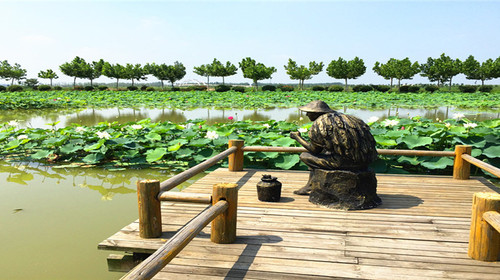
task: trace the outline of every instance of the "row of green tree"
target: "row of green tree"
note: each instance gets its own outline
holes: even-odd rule
[[[452,78],[461,73],[465,74],[467,79],[480,80],[484,87],[484,81],[500,77],[500,57],[495,60],[489,59],[483,62],[479,62],[471,55],[465,60],[453,59],[443,53],[440,57],[436,58],[429,57],[426,63],[411,62],[409,58],[401,59],[390,58],[386,63],[376,62],[372,69],[377,74],[390,81],[391,89],[393,85],[393,80],[397,80],[399,88],[403,79],[411,79],[417,74],[426,77],[432,82],[437,82],[438,86],[449,83],[451,89]],[[59,66],[61,73],[74,78],[73,86],[75,86],[77,78],[88,79],[92,87],[94,80],[103,75],[116,80],[117,88],[120,79],[130,80],[133,87],[135,81],[146,80],[148,75],[156,77],[164,88],[164,81],[169,81],[172,86],[186,75],[186,67],[181,63],[176,61],[173,65],[149,63],[143,66],[139,64],[112,64],[103,60],[87,63],[84,59],[77,56],[71,62],[67,62]],[[357,57],[348,61],[340,57],[338,60],[332,60],[326,68],[326,73],[331,77],[337,79],[344,79],[346,91],[349,79],[355,79],[366,73],[366,67],[363,60]],[[299,88],[303,90],[304,82],[323,71],[324,63],[309,62],[309,66],[299,65],[290,58],[284,68],[291,79],[299,81]],[[244,77],[252,80],[256,88],[259,80],[269,79],[277,71],[275,67],[268,67],[247,56],[239,64]],[[194,73],[207,78],[207,85],[210,81],[210,77],[221,77],[224,85],[224,78],[236,74],[238,69],[235,65],[228,61],[224,64],[215,58],[212,63],[202,65],[194,67]],[[0,77],[9,80],[13,84],[15,80],[25,79],[27,71],[18,64],[10,65],[7,60],[0,62]],[[53,69],[38,72],[38,77],[50,80],[50,84],[52,87],[52,80],[59,78]]]

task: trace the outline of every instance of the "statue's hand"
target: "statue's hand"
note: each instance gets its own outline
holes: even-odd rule
[[[296,131],[292,131],[291,133],[290,131],[290,138],[295,139],[295,140],[298,139],[298,138],[300,134],[300,133]]]

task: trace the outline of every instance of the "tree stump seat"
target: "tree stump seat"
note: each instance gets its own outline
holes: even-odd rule
[[[311,192],[309,197],[309,201],[315,204],[338,209],[351,210],[370,209],[382,204],[381,199],[376,195],[377,180],[373,171],[369,170],[359,171],[312,169],[312,178],[310,182],[311,186]]]

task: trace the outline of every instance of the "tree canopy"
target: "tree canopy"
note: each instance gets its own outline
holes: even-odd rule
[[[385,64],[380,64],[378,61],[373,68],[374,71],[386,79],[391,79],[391,89],[392,87],[392,83],[393,79],[398,79],[398,88],[400,87],[402,79],[412,79],[416,74],[420,72],[420,66],[417,62],[411,63],[411,61],[407,58],[400,60],[392,58]]]
[[[194,71],[192,71],[196,74],[207,78],[207,87],[209,86],[209,82],[210,76],[214,76],[214,71],[212,65],[213,64],[203,64],[197,67],[194,67]]]
[[[443,83],[448,82],[451,90],[452,78],[461,73],[462,69],[462,62],[458,59],[452,59],[448,56],[443,53],[440,57],[435,59],[430,57],[427,59],[427,63],[421,65],[421,76],[427,77],[432,82],[437,81],[439,87]]]
[[[303,91],[304,81],[311,79],[313,75],[317,75],[322,71],[324,66],[322,62],[318,63],[314,61],[309,63],[309,68],[303,65],[297,66],[296,62],[290,59],[289,58],[288,64],[284,66],[284,67],[291,79],[295,80],[299,80],[299,86]]]
[[[3,78],[7,80],[11,80],[11,84],[12,86],[15,80],[19,81],[26,78],[26,76],[27,70],[22,68],[19,64],[15,63],[14,65],[10,65],[7,60],[5,60],[0,63],[0,78]]]
[[[364,64],[363,60],[356,57],[353,60],[347,61],[340,57],[338,60],[332,60],[328,66],[326,70],[328,75],[334,78],[339,79],[345,79],[345,92],[348,88],[348,82],[347,84],[348,79],[356,79],[362,75],[366,72],[366,68]]]
[[[59,78],[57,74],[52,69],[48,69],[44,71],[42,70],[38,73],[38,77],[44,79],[49,79],[50,81],[50,85],[52,88],[52,80],[55,79]]]
[[[68,76],[73,77],[74,77],[73,87],[77,86],[76,85],[76,78],[87,78],[90,74],[90,70],[89,66],[84,59],[77,56],[70,62],[67,62],[59,66],[60,69],[62,73]]]
[[[221,63],[221,62],[214,58],[214,60],[212,63],[211,67],[213,72],[212,75],[216,77],[222,77],[222,82],[224,85],[224,78],[228,76],[231,76],[236,74],[238,69],[235,65],[228,61],[227,61],[225,65]]]
[[[462,73],[465,74],[467,79],[477,80],[481,80],[482,87],[484,85],[484,81],[500,77],[500,57],[495,60],[489,59],[481,63],[476,60],[471,54],[462,64]]]
[[[267,79],[271,78],[272,74],[277,71],[275,67],[267,67],[261,63],[257,63],[253,58],[247,57],[242,60],[239,64],[245,78],[252,79],[256,90],[258,88],[258,84],[257,84],[259,80]]]
[[[146,75],[148,75],[148,72],[140,65],[142,64],[133,64],[127,63],[125,67],[125,79],[127,79],[131,80],[132,84],[133,87],[134,85],[134,80],[140,81],[141,80],[145,80],[147,79]]]
[[[105,62],[103,66],[102,71],[103,75],[109,78],[115,78],[116,80],[116,88],[118,88],[119,80],[120,79],[127,79],[127,77],[126,70],[124,66],[119,64],[118,63],[113,65],[108,62]]]

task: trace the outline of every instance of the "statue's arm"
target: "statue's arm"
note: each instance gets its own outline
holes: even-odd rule
[[[311,153],[313,154],[317,154],[321,152],[322,148],[318,146],[312,144],[308,142],[301,136],[299,132],[291,132],[290,135],[291,138],[294,139]]]

